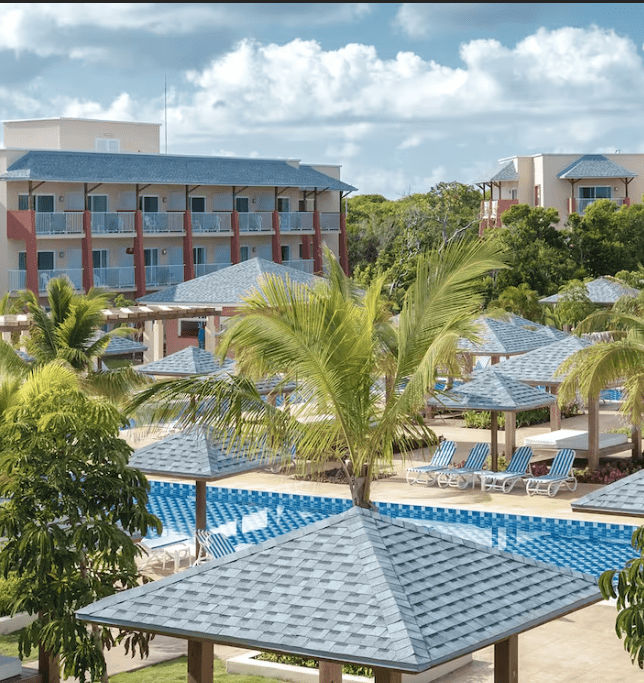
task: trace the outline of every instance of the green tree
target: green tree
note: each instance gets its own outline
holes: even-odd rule
[[[489,303],[490,309],[498,308],[518,315],[533,321],[538,321],[542,315],[542,308],[536,291],[530,289],[526,283],[522,283],[516,287],[511,286],[502,291],[497,299]]]
[[[555,306],[555,314],[561,325],[569,328],[573,328],[580,322],[592,314],[596,307],[589,299],[585,285],[580,280],[572,280],[560,288],[559,298]]]
[[[65,676],[106,680],[103,650],[124,639],[130,648],[146,653],[148,637],[144,634],[122,633],[115,638],[109,629],[88,628],[74,616],[76,610],[117,591],[136,586],[140,578],[135,561],[137,550],[131,536],[148,532],[149,527],[160,531],[160,521],[146,510],[148,484],[142,473],[127,466],[131,449],[119,436],[119,427],[124,424],[124,416],[110,403],[86,396],[79,387],[77,375],[57,362],[40,368],[11,395],[11,403],[4,405],[0,420],[0,496],[7,499],[0,507],[0,536],[6,539],[0,548],[0,574],[17,576],[17,587],[11,598],[11,613],[25,611],[39,616],[20,636],[20,655],[29,655],[32,647],[40,644],[50,657],[61,657]]]
[[[404,446],[425,429],[418,415],[428,392],[432,392],[438,367],[456,372],[457,339],[462,336],[475,337],[473,318],[482,302],[477,286],[485,272],[503,266],[496,243],[470,243],[457,242],[418,261],[416,280],[407,292],[397,326],[391,325],[389,313],[379,302],[383,278],[378,279],[364,292],[357,292],[334,259],[327,253],[330,278],[314,289],[272,278],[266,281],[260,291],[246,299],[244,308],[230,323],[221,341],[221,355],[233,350],[242,376],[231,380],[205,378],[160,382],[143,390],[131,404],[132,409],[151,403],[160,419],[166,418],[174,402],[188,407],[184,419],[212,426],[221,432],[235,427],[243,442],[259,443],[269,435],[268,445],[274,449],[296,443],[298,457],[319,462],[335,458],[348,475],[354,506],[369,507],[371,482],[378,465],[392,462],[394,442],[400,441]],[[278,374],[299,384],[299,391],[310,399],[304,411],[276,409],[261,400],[251,380]],[[384,393],[373,391],[384,378]]]

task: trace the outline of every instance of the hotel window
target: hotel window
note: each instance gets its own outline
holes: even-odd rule
[[[88,195],[88,210],[95,213],[106,213],[108,210],[108,199],[107,195]]]
[[[120,153],[120,140],[112,138],[95,138],[95,151],[105,153]]]
[[[190,208],[191,212],[196,213],[205,213],[206,209],[206,202],[205,197],[190,197]]]
[[[27,194],[22,194],[18,195],[18,210],[22,211],[23,210],[29,210],[29,195]]]

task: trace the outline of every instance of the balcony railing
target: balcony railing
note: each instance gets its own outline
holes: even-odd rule
[[[54,213],[35,213],[36,235],[52,235],[73,234],[80,235],[83,231],[83,213],[56,212]]]
[[[215,272],[232,265],[232,263],[212,263],[208,264],[194,264],[195,273],[195,277],[199,277]]]
[[[107,234],[130,233],[135,232],[135,214],[132,212],[126,212],[122,213],[110,212],[103,213],[93,212],[91,215],[91,224],[92,234]]]
[[[227,213],[192,213],[192,227],[193,233],[206,233],[231,232],[231,214]]]
[[[94,287],[102,287],[112,289],[134,289],[135,285],[135,271],[133,266],[127,266],[123,267],[93,268]]]
[[[282,212],[279,214],[280,226],[280,232],[290,232],[313,231],[313,212]]]
[[[608,199],[620,207],[624,205],[629,205],[630,201],[630,198],[618,197],[614,197],[610,198],[571,198],[569,202],[570,212],[576,212],[582,215],[590,205],[602,199]]]
[[[53,278],[66,277],[71,282],[75,289],[80,290],[82,289],[82,275],[83,271],[80,267],[79,269],[68,269],[38,270],[39,286],[40,292],[46,292],[49,281]]]
[[[184,268],[183,264],[175,264],[173,265],[145,266],[146,280],[146,285],[153,287],[160,287],[177,284],[183,281],[184,277]]]
[[[320,213],[320,229],[324,231],[339,231],[340,227],[340,213]]]
[[[239,218],[239,222],[240,232],[270,232],[272,229],[272,212],[259,212],[247,213],[241,212],[238,214]]]
[[[9,280],[9,290],[14,292],[26,289],[26,274],[27,274],[25,270],[8,270]]]
[[[183,212],[148,212],[143,214],[143,233],[182,233],[184,228],[183,222],[184,218]]]
[[[293,260],[283,261],[282,265],[302,271],[306,273],[313,274],[314,263],[312,259],[301,259],[299,260]]]

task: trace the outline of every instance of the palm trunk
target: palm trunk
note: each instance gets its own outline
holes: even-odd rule
[[[352,496],[352,501],[354,506],[369,509],[374,507],[370,501],[370,491],[372,476],[372,465],[363,465],[359,476],[354,475],[350,479],[350,488]]]

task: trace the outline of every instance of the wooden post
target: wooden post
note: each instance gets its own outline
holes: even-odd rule
[[[402,679],[402,675],[401,672],[383,668],[379,667],[373,667],[374,677],[374,683],[401,683]]]
[[[338,662],[333,662],[319,659],[319,683],[342,683],[342,664]]]
[[[164,335],[165,325],[164,321],[159,319],[160,320],[154,320],[152,326],[152,353],[154,361],[162,359],[164,356]]]
[[[516,413],[505,411],[505,456],[508,462],[516,447]]]
[[[143,328],[143,343],[147,348],[147,350],[143,352],[143,358],[144,364],[150,363],[154,360],[153,337],[153,321],[144,321]]]
[[[60,670],[58,657],[52,656],[49,652],[45,651],[42,645],[39,645],[38,660],[38,670],[42,677],[43,683],[60,683]]]
[[[518,683],[518,635],[514,634],[503,640],[494,644],[494,683]]]
[[[551,431],[557,431],[561,429],[561,411],[557,400],[555,403],[550,405],[550,427]],[[558,392],[558,388],[553,386],[549,387],[549,392],[556,397]]]
[[[195,640],[188,640],[188,656],[187,679],[188,683],[212,683],[213,679],[213,645],[211,642]]]
[[[588,396],[588,465],[591,470],[595,470],[599,468],[599,396]]]
[[[203,480],[196,480],[196,509],[195,513],[196,521],[196,530],[207,528],[207,518],[206,501],[207,495],[206,482]],[[197,537],[195,537],[195,558],[199,558],[200,545]]]
[[[491,467],[492,471],[498,471],[498,415],[497,411],[491,411]]]

